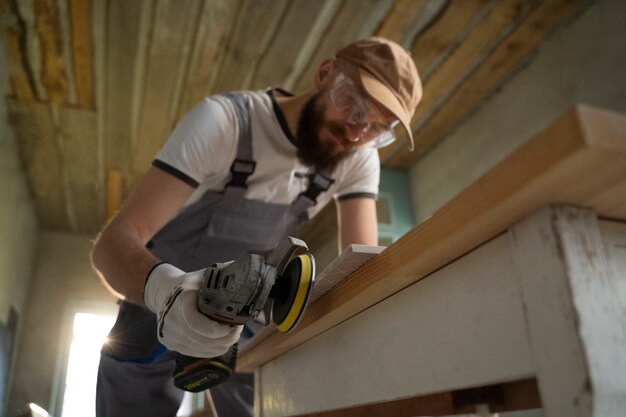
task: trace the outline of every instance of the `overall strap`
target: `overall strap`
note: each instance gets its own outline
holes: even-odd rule
[[[327,191],[334,182],[334,180],[329,175],[319,172],[315,172],[309,175],[309,183],[308,187],[304,192],[300,193],[292,205],[293,209],[300,213],[299,222],[301,224],[308,221],[308,216],[307,209],[314,206],[317,202],[317,197],[323,192]]]
[[[227,183],[225,192],[238,194],[242,195],[247,187],[247,178],[255,171],[256,163],[251,156],[253,151],[250,118],[249,103],[245,95],[238,93],[224,93],[222,95],[230,100],[233,105],[237,117],[239,133],[236,158],[233,162],[230,168],[231,174],[231,180]]]

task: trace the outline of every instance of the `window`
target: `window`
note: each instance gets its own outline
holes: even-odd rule
[[[95,417],[95,401],[97,372],[102,344],[115,321],[115,316],[80,312],[74,315],[73,325],[64,384],[61,417]]]

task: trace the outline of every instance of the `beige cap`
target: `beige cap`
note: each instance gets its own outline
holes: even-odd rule
[[[379,37],[371,37],[354,42],[341,50],[335,55],[339,64],[351,64],[357,67],[359,76],[363,87],[368,94],[397,117],[405,130],[409,139],[410,150],[414,150],[414,143],[410,123],[416,107],[422,96],[422,86],[418,72],[409,52],[396,43],[387,39]]]

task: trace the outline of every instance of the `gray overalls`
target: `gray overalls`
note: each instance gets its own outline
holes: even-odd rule
[[[231,100],[238,116],[239,138],[236,159],[231,166],[231,179],[223,192],[207,191],[200,200],[186,207],[154,236],[147,246],[155,256],[186,271],[198,270],[216,262],[222,262],[238,258],[249,252],[264,254],[270,250],[286,235],[294,235],[299,225],[308,220],[307,209],[315,205],[317,196],[328,189],[333,180],[317,172],[311,176],[308,188],[291,205],[267,203],[244,198],[247,179],[255,170],[253,157],[248,100],[242,94],[224,94]],[[102,347],[98,378],[96,408],[98,417],[175,417],[184,393],[173,385],[174,353],[167,350],[159,342],[156,335],[156,318],[154,314],[134,304],[122,300],[117,320],[108,337],[109,342]],[[228,382],[210,389],[219,417],[239,417],[252,415],[253,379],[251,374],[234,374]],[[247,325],[240,340],[240,346],[253,335],[251,328]]]

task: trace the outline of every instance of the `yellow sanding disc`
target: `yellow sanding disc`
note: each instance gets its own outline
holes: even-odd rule
[[[299,276],[296,283],[297,287],[293,301],[285,318],[281,323],[277,323],[277,327],[279,331],[285,333],[290,331],[296,326],[304,311],[308,301],[313,284],[315,275],[315,264],[313,256],[307,253],[296,257],[290,262],[297,262],[300,270]]]

